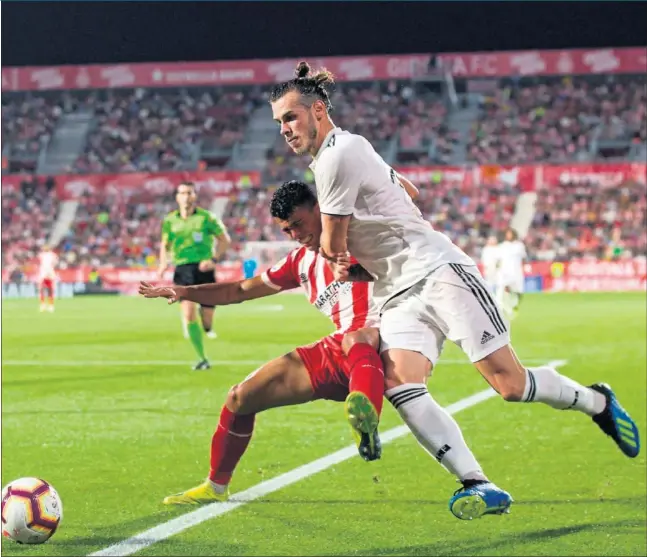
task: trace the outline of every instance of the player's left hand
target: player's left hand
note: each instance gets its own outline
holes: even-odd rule
[[[334,276],[335,280],[342,282],[348,281],[349,275],[349,269],[351,264],[350,255],[348,252],[344,253],[336,254],[331,257],[327,257],[321,252],[326,258]]]
[[[146,282],[141,281],[138,293],[146,298],[166,298],[170,304],[180,301],[180,296],[176,288],[168,287],[156,287]]]

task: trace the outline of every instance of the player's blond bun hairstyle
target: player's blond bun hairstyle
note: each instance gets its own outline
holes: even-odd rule
[[[328,111],[332,111],[333,108],[329,96],[329,90],[334,84],[334,77],[332,73],[324,68],[314,71],[307,62],[303,61],[297,65],[295,72],[295,78],[286,82],[276,85],[272,89],[270,93],[270,102],[275,102],[291,91],[298,91],[301,95],[305,103],[310,107],[316,99],[323,101]]]

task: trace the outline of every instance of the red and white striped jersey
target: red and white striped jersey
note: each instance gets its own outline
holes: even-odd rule
[[[56,254],[51,251],[44,251],[39,254],[38,258],[39,262],[39,280],[49,279],[53,279],[52,280],[56,278],[56,273],[55,269],[58,262],[58,258]]]
[[[269,286],[277,290],[288,290],[302,286],[311,304],[332,321],[338,333],[343,333],[367,327],[379,327],[379,317],[377,308],[372,299],[372,284],[367,282],[336,282],[325,259],[316,252],[309,250],[305,247],[300,247],[291,251],[287,256],[261,275],[262,280]]]

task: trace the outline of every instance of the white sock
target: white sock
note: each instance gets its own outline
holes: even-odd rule
[[[470,450],[467,446],[457,423],[449,413],[435,402],[429,393],[425,384],[414,384],[410,383],[398,386],[388,390],[385,395],[398,412],[423,448],[443,466],[460,480],[471,479],[487,480],[479,464]]]
[[[526,384],[522,400],[524,402],[542,402],[556,409],[571,409],[580,411],[590,416],[598,414],[603,411],[606,406],[606,398],[600,393],[588,387],[583,386],[569,378],[560,374],[553,368],[546,366],[526,369]]]

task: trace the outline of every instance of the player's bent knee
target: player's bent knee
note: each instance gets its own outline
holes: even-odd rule
[[[227,397],[225,404],[230,411],[235,414],[240,414],[243,403],[243,397],[238,385],[233,385],[229,391]]]

